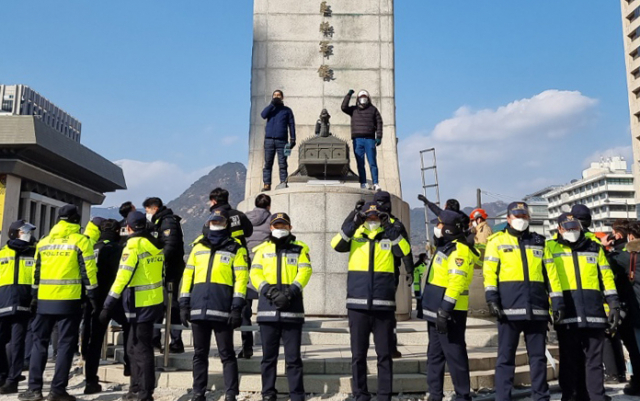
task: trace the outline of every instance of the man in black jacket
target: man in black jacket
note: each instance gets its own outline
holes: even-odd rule
[[[123,247],[128,237],[128,233],[126,227],[127,226],[126,221],[127,217],[131,212],[136,211],[136,208],[131,201],[127,201],[122,203],[119,209],[119,213],[122,217],[122,220],[119,221],[120,229],[120,234],[121,238],[120,243]]]
[[[229,227],[232,238],[239,240],[244,247],[247,248],[247,242],[246,238],[250,237],[253,233],[253,226],[251,222],[244,213],[232,208],[229,202],[229,192],[225,189],[218,187],[211,191],[209,196],[210,202],[210,211],[213,212],[213,210],[219,208],[225,210],[230,215]],[[206,224],[203,229],[203,233],[206,238],[209,227]]]
[[[100,225],[100,236],[98,242],[93,246],[97,256],[97,263],[98,269],[97,273],[98,287],[95,294],[97,305],[102,306],[117,275],[123,248],[120,242],[120,223],[113,219],[106,219]],[[85,361],[85,373],[86,383],[84,393],[89,394],[97,393],[102,391],[97,373],[99,367],[102,347],[107,327],[100,322],[99,317],[101,310],[94,311],[90,303],[86,303],[84,313],[84,323],[82,335],[82,354]],[[122,326],[124,335],[124,345],[125,377],[130,374],[129,360],[126,352],[129,327],[121,302],[112,313],[112,319]]]
[[[341,108],[343,112],[351,117],[351,135],[353,142],[353,148],[356,159],[361,188],[366,189],[367,183],[365,165],[365,153],[370,165],[373,185],[373,189],[376,191],[380,190],[378,178],[377,155],[376,147],[381,145],[383,132],[383,123],[381,115],[377,108],[371,104],[369,93],[365,90],[360,91],[357,97],[356,106],[350,106],[349,103],[354,91],[352,88],[345,97],[342,104]]]
[[[152,234],[162,242],[165,261],[164,269],[165,279],[165,283],[168,289],[168,283],[173,283],[173,292],[172,296],[173,300],[171,314],[171,325],[180,325],[179,308],[178,302],[179,284],[185,267],[184,256],[184,245],[183,232],[180,223],[181,218],[173,214],[173,211],[165,206],[160,198],[153,197],[145,200],[143,204],[147,215],[147,219],[153,224]],[[171,330],[171,336],[170,353],[184,353],[184,348],[180,330]],[[155,329],[154,332],[153,344],[156,349],[162,349],[160,329]],[[162,319],[160,321],[156,323],[162,323]]]

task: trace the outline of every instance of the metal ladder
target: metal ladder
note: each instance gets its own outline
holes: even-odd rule
[[[440,207],[440,199],[438,177],[437,169],[436,150],[435,148],[431,148],[420,151],[422,184],[424,197],[430,198],[427,192],[435,190],[435,203]],[[424,210],[427,246],[427,249],[430,249],[432,235],[430,228],[430,224],[428,216],[428,208],[425,204]],[[430,162],[433,164],[425,165],[425,162]],[[433,202],[434,197],[429,199]]]

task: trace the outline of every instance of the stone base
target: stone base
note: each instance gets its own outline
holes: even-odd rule
[[[348,254],[339,253],[332,249],[331,240],[338,233],[345,218],[353,209],[358,200],[372,201],[374,193],[369,190],[360,189],[357,184],[327,185],[319,185],[320,181],[307,184],[299,183],[291,183],[289,188],[266,192],[272,199],[272,213],[283,212],[288,213],[292,221],[294,235],[309,246],[313,271],[313,276],[304,291],[305,310],[308,315],[319,316],[346,316],[346,295]],[[399,285],[396,298],[398,319],[403,320],[409,319],[411,310],[411,286]],[[408,204],[392,194],[393,214],[403,222],[410,233],[409,218],[410,210]],[[255,197],[246,198],[238,207],[239,210],[246,212],[254,208]],[[406,272],[402,267],[402,273]]]
[[[476,268],[474,271],[474,276],[469,289],[469,315],[476,317],[486,317],[490,316],[485,296],[483,272],[482,269]]]

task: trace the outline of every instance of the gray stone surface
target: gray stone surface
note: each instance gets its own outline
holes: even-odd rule
[[[359,189],[356,184],[332,186],[309,183],[295,183],[288,188],[270,192],[272,203],[272,212],[284,212],[289,214],[296,237],[309,245],[313,271],[313,275],[304,293],[305,309],[308,314],[319,316],[345,316],[346,285],[348,266],[348,254],[340,254],[331,247],[331,240],[339,231],[342,223],[357,201],[363,198],[368,201],[373,200],[373,191]],[[407,319],[411,310],[411,288],[406,285],[400,285],[397,294],[397,312],[399,319]],[[394,214],[407,224],[409,231],[409,206],[395,195],[392,200]],[[250,196],[238,206],[239,210],[247,211],[253,208],[255,196]]]
[[[401,198],[401,190],[397,158],[395,125],[394,36],[393,0],[372,0],[362,1],[328,0],[333,13],[329,18],[320,14],[320,1],[280,0],[276,1],[254,0],[254,30],[249,147],[250,151],[247,178],[246,193],[249,197],[257,195],[262,187],[263,151],[265,121],[259,115],[269,102],[273,91],[279,88],[285,92],[285,103],[294,110],[296,118],[298,142],[314,135],[314,127],[320,111],[325,107],[332,116],[332,132],[339,138],[350,141],[350,118],[340,111],[342,99],[349,89],[366,89],[371,93],[373,103],[380,110],[385,124],[383,144],[378,150],[378,162],[380,170],[380,183],[383,188]],[[318,75],[318,68],[325,63],[335,72],[333,80],[326,82]],[[327,40],[333,47],[333,55],[326,58],[319,52],[319,42]],[[319,29],[322,22],[328,22],[334,29],[334,36],[325,38]],[[297,169],[298,159],[296,148],[289,159],[289,174]],[[273,182],[277,184],[277,167],[274,171]],[[351,169],[356,171],[355,160],[351,160]]]

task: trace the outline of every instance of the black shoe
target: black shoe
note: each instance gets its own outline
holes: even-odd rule
[[[392,353],[391,351],[391,355],[392,359],[398,359],[402,358],[402,353],[396,349]]]
[[[125,401],[137,401],[138,398],[137,393],[129,391],[124,396],[123,394],[122,400]]]
[[[20,382],[24,381],[26,380],[26,376],[24,375],[19,375],[17,381]]]
[[[76,401],[76,397],[69,394],[65,391],[64,393],[56,393],[50,392],[47,398],[47,401]]]
[[[624,387],[623,392],[625,395],[636,396],[640,395],[640,380],[637,380],[635,376],[631,376],[631,379],[630,379],[628,384]]]
[[[185,352],[183,343],[181,342],[177,342],[169,345],[169,352],[172,354],[180,354]]]
[[[163,347],[160,341],[155,341],[154,340],[153,345],[154,350],[160,353],[162,353],[164,352]]]
[[[19,394],[18,399],[22,401],[40,401],[44,400],[44,398],[41,391],[39,390],[28,390],[24,392]]]
[[[1,387],[0,388],[0,394],[13,394],[18,393],[18,383],[6,383]]]
[[[206,399],[205,395],[201,394],[194,394],[192,398],[192,401],[206,401]]]
[[[242,359],[249,359],[253,356],[253,352],[254,353],[252,348],[245,348],[247,349],[242,349],[238,355],[237,358]]]
[[[102,388],[100,384],[98,383],[86,383],[84,391],[84,394],[94,394],[102,392]]]
[[[267,192],[271,190],[271,184],[264,184],[263,189],[262,187],[262,192]]]
[[[236,395],[230,394],[226,394],[225,397],[225,401],[236,401]]]
[[[123,371],[123,375],[126,377],[130,377],[131,375],[131,370],[129,364],[125,364],[124,367]]]

